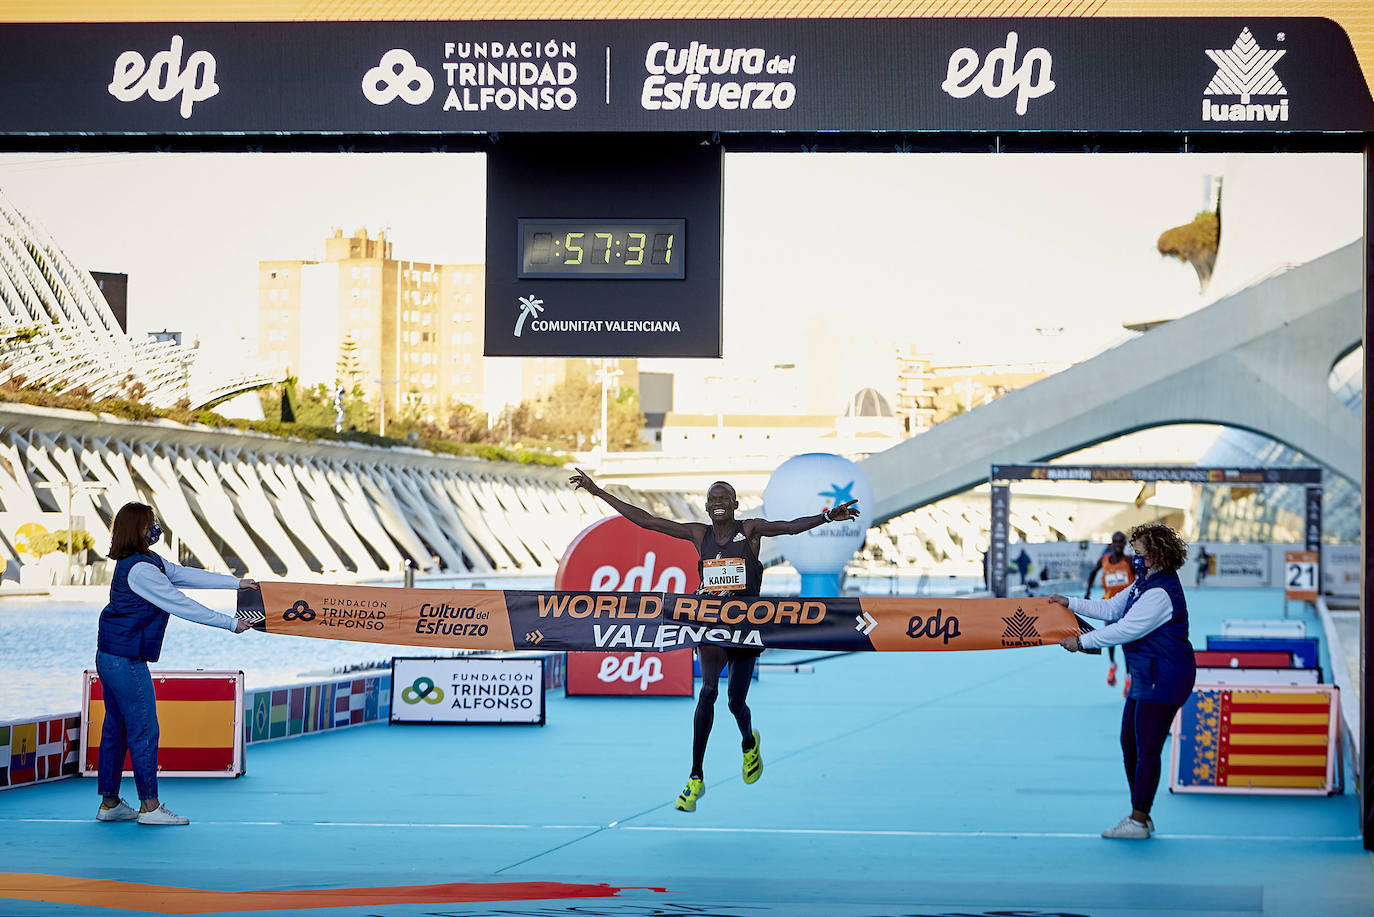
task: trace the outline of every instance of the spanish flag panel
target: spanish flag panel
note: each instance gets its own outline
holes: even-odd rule
[[[236,698],[242,682],[242,675],[200,673],[190,676],[153,671],[152,675],[160,731],[158,765],[160,771],[228,771],[236,765]],[[82,762],[89,772],[97,769],[106,702],[99,676],[90,673],[86,744]],[[124,771],[132,772],[132,763],[126,753]]]

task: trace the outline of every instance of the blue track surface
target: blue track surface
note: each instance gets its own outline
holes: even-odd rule
[[[165,780],[162,798],[194,821],[184,829],[96,823],[94,780],[78,779],[0,793],[0,870],[228,891],[544,881],[611,885],[624,889],[614,897],[475,903],[416,903],[313,908],[280,913],[342,917],[420,917],[424,915],[826,915],[1083,914],[1334,915],[1374,913],[1374,860],[1361,847],[1354,793],[1326,798],[1159,794],[1154,813],[1159,835],[1147,842],[1104,841],[1097,834],[1130,810],[1116,742],[1121,691],[1104,686],[1106,659],[1044,648],[980,653],[853,654],[815,663],[812,673],[765,672],[749,699],[763,739],[765,775],[751,787],[741,783],[738,734],[721,698],[706,767],[708,793],[692,815],[672,809],[688,770],[692,699],[550,698],[546,727],[365,727],[249,748],[247,775],[237,780]],[[1226,618],[1276,617],[1282,600],[1273,592],[1206,590],[1190,593],[1196,646]],[[0,899],[0,916],[140,914],[152,899],[128,894],[113,908]],[[765,662],[805,656],[778,652]]]

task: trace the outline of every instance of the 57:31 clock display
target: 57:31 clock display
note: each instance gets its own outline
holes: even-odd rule
[[[520,219],[519,224],[519,277],[523,279],[537,278],[578,279],[682,279],[685,275],[685,220],[616,220]]]

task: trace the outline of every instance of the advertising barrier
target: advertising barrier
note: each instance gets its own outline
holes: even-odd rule
[[[1189,566],[1194,566],[1196,586],[1228,586],[1262,588],[1269,587],[1272,581],[1271,553],[1268,545],[1252,544],[1209,543],[1194,546],[1185,569]],[[1207,555],[1201,556],[1198,552],[1198,548],[1205,548]]]
[[[1361,546],[1357,544],[1349,545],[1322,545],[1320,572],[1323,592],[1328,595],[1351,598],[1360,596]]]
[[[1169,789],[1175,792],[1294,794],[1299,795],[1328,795],[1341,791],[1342,768],[1340,742],[1339,690],[1331,685],[1285,686],[1226,686],[1199,684],[1173,723]]]
[[[382,675],[362,675],[322,682],[255,689],[246,692],[245,709],[252,711],[244,726],[244,744],[278,740],[330,730],[374,723],[385,717],[389,704],[391,682],[389,673]]]
[[[1189,559],[1178,572],[1184,588],[1286,588],[1297,575],[1307,587],[1313,584],[1310,576],[1319,577],[1323,594],[1347,597],[1359,596],[1360,545],[1322,545],[1319,556],[1306,558],[1315,566],[1290,569],[1288,559],[1289,552],[1303,552],[1303,545],[1296,543],[1237,543],[1202,541],[1189,544]],[[1107,546],[1105,541],[1059,541],[1039,543],[1016,542],[1010,546],[1001,575],[1010,576],[1012,585],[1018,584],[1016,567],[1011,560],[1024,548],[1031,561],[1028,577],[1039,579],[1084,578]],[[990,556],[990,566],[996,561]]]
[[[709,643],[742,647],[853,651],[947,651],[1018,648],[1052,645],[1083,630],[1068,609],[1045,598],[998,599],[918,598],[822,598],[758,597],[735,599],[667,593],[592,593],[588,592],[414,589],[318,584],[264,582],[259,590],[239,589],[238,617],[269,633],[416,646],[495,650],[565,650],[662,651]]]
[[[694,666],[691,650],[680,650],[666,653],[606,653],[574,652],[568,654],[567,696],[588,695],[638,696],[692,696],[694,692]]]
[[[0,723],[0,790],[56,780],[76,775],[79,771],[78,752],[80,741],[79,733],[81,720],[78,714],[73,713]]]
[[[643,528],[618,515],[599,520],[582,531],[571,543],[560,560],[554,584],[556,590],[629,591],[636,589],[686,593],[696,591],[700,582],[697,570],[698,554],[692,543]],[[566,695],[647,696],[651,695],[692,696],[692,650],[688,648],[644,657],[641,652],[568,652]]]
[[[1206,639],[1206,650],[1223,652],[1233,654],[1244,651],[1276,653],[1292,653],[1293,665],[1299,668],[1316,668],[1320,667],[1318,641],[1316,637],[1300,638],[1230,638],[1208,635]]]
[[[1316,685],[1322,683],[1320,670],[1282,667],[1278,668],[1246,667],[1198,667],[1196,678],[1199,683],[1219,685]]]
[[[244,773],[243,694],[243,673],[239,671],[154,671],[152,676],[160,735],[158,751],[158,774],[167,777],[237,777]],[[105,706],[102,685],[96,671],[85,670],[80,736],[82,776],[97,776]],[[132,765],[126,753],[124,774],[132,775]]]
[[[543,725],[545,720],[544,690],[545,674],[545,657],[492,657],[400,658],[392,659],[392,684],[398,687],[391,694],[390,723],[397,724],[522,724]]]

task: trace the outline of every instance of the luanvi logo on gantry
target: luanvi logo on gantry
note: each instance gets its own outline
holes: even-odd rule
[[[1248,28],[1244,28],[1230,49],[1209,49],[1205,52],[1218,67],[1204,92],[1202,103],[1202,120],[1214,122],[1285,122],[1289,120],[1289,103],[1287,90],[1273,68],[1287,51],[1261,48]],[[1281,32],[1275,37],[1278,42],[1285,41],[1285,34]],[[1276,100],[1263,103],[1256,101],[1259,97]],[[1226,99],[1239,99],[1233,103]]]

